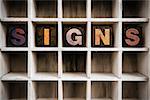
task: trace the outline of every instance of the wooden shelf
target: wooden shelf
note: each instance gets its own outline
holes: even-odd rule
[[[9,18],[5,17],[7,18],[2,18],[1,21],[4,22],[28,22],[30,20],[27,18],[19,18],[21,17],[15,18],[11,18],[7,17]]]
[[[85,18],[64,18],[60,20],[63,22],[84,22],[89,21]]]
[[[35,99],[38,100],[59,100],[56,98],[37,98],[39,99]]]
[[[71,73],[64,73],[62,76],[62,80],[65,81],[70,81],[68,80],[73,81],[86,81],[87,79],[87,77],[85,73],[73,73],[75,74]]]
[[[1,80],[4,81],[15,81],[13,80],[18,81],[27,81],[29,79],[26,73],[7,73],[6,75],[2,76]]]
[[[123,17],[122,22],[148,22],[148,18],[124,18]]]
[[[93,22],[118,22],[122,20],[119,18],[90,18],[89,20]]]
[[[54,81],[58,80],[58,76],[57,73],[40,73],[42,72],[34,74],[31,78],[31,80],[36,81],[50,81],[48,80]]]
[[[122,99],[125,100],[137,100],[139,99],[131,98],[129,99]]]
[[[98,51],[96,52],[101,51],[119,51],[121,49],[119,48],[114,48],[116,47],[108,48],[110,47],[106,48],[100,48],[96,47],[95,49],[94,47],[89,49],[92,51]]]
[[[87,51],[88,49],[89,48],[83,47],[62,47],[62,51]]]
[[[38,51],[36,52],[45,51],[58,51],[60,49],[56,47],[34,47],[30,49],[34,52]]]
[[[95,73],[91,74],[91,80],[94,81],[118,81],[119,79],[117,76],[111,73]]]
[[[84,100],[86,99],[78,98],[65,98],[62,100]]]
[[[149,62],[150,34],[149,36],[150,28],[150,23],[149,19],[150,15],[149,8],[150,3],[146,0],[80,0],[0,0],[0,65],[0,100],[149,100],[150,96],[148,95],[150,91],[148,91],[150,74],[149,69],[150,64]],[[36,25],[50,25],[55,24],[58,31],[57,34],[57,46],[53,47],[36,47]],[[86,31],[85,45],[82,47],[71,47],[65,46],[63,40],[64,36],[64,29],[65,25],[71,27],[69,26],[83,25]],[[92,33],[93,25],[112,25],[113,43],[113,47],[92,47]],[[142,30],[144,42],[143,46],[139,47],[130,47],[124,46],[124,37],[123,39],[125,25],[133,25],[137,24],[141,26]],[[16,25],[24,25],[26,27],[27,39],[27,43],[26,47],[12,47],[7,45],[8,30],[10,27]],[[94,85],[94,87],[92,83],[98,83]]]
[[[122,80],[125,81],[147,81],[148,79],[146,76],[139,73],[123,73],[122,76]]]
[[[28,47],[17,47],[19,48],[11,47],[3,47],[2,46],[1,51],[15,51],[13,52],[17,51],[21,51],[19,52],[24,51],[28,51]]]
[[[20,99],[8,99],[11,100],[28,100],[23,98],[22,98]]]
[[[31,21],[36,22],[55,22],[59,21],[66,22],[85,22],[89,21],[94,22],[113,22],[111,23],[116,22],[122,21],[125,22],[148,22],[148,19],[146,18],[134,18],[136,19],[128,18],[121,19],[119,18],[31,18]],[[3,19],[1,20],[4,21],[9,21],[7,20],[13,21],[14,20],[15,22],[16,18],[7,18],[9,19],[5,18]],[[28,19],[26,18],[20,18],[19,17],[20,21],[25,21]]]
[[[102,98],[98,99],[100,98],[95,98],[91,100],[113,100],[110,98]]]
[[[59,21],[59,18],[31,18],[31,21],[34,22],[55,22]]]
[[[125,51],[149,51],[149,48],[145,47],[137,48],[129,48],[123,47],[122,50]]]

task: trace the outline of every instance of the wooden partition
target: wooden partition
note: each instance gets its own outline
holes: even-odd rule
[[[0,100],[150,100],[150,84],[149,80],[150,72],[150,54],[149,50],[150,46],[150,1],[148,0],[0,0]],[[103,46],[105,45],[95,45],[93,41],[94,31],[95,27],[101,27],[110,29],[111,33],[111,45]],[[79,36],[83,36],[82,45],[73,46],[66,43],[66,34],[72,27],[82,31]],[[125,42],[128,37],[126,34],[127,29],[132,27],[140,31],[140,43],[135,46],[130,46]],[[17,27],[18,32],[25,33],[24,35],[18,35],[20,36],[24,36],[25,42],[22,44],[17,44],[20,39],[16,36],[17,32],[13,29]],[[43,39],[47,40],[53,38],[52,43],[44,44]],[[43,38],[44,34],[42,32],[46,27],[46,35],[50,37]],[[38,41],[42,41],[40,45],[37,45]],[[54,34],[50,35],[51,30]],[[14,41],[15,37],[19,40]],[[13,42],[15,44],[8,44]],[[74,38],[75,40],[80,38]]]

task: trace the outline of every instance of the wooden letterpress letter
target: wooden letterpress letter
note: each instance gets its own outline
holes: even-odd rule
[[[144,43],[143,39],[144,40],[143,38],[142,27],[135,25],[125,25],[124,30],[124,39],[123,46],[128,47],[137,47],[135,46],[140,47],[142,47]]]
[[[65,46],[74,47],[78,47],[85,46],[85,43],[86,39],[85,41],[86,35],[85,34],[86,30],[85,29],[85,25],[64,25],[63,30],[63,34],[64,34],[62,38],[63,38],[63,45]]]
[[[82,45],[82,34],[80,30],[76,28],[73,28],[69,30],[66,34],[66,39],[69,44],[73,46],[78,45]],[[73,41],[72,36],[75,32],[74,40]]]
[[[10,28],[8,29],[7,38],[7,46],[10,47],[14,47],[12,46],[17,47],[22,47],[27,46],[26,34],[27,34],[24,28],[25,27],[21,27],[16,25],[11,25],[7,28]]]
[[[11,40],[12,44],[17,45],[15,46],[20,46],[24,44],[25,42],[25,37],[23,36],[25,33],[23,29],[19,28],[16,28],[12,30],[12,39]]]
[[[104,45],[110,45],[110,29],[104,29],[104,34],[103,33],[101,29],[95,29],[95,45],[100,45],[101,39],[104,44]],[[105,35],[104,35],[105,34]]]
[[[126,44],[128,44],[130,46],[135,46],[140,42],[140,38],[137,36],[139,33],[139,31],[138,30],[134,28],[131,28],[126,31],[126,35],[127,39],[125,39]]]
[[[92,46],[96,47],[107,46],[112,46],[112,30],[111,26],[103,25],[94,25],[93,28],[92,32],[93,31],[92,35],[93,33],[92,37],[93,41],[92,39]]]
[[[36,39],[35,40],[36,46],[41,47],[53,47],[57,46],[57,31],[55,30],[57,30],[55,25],[44,25],[40,24],[42,25],[37,25],[36,28]]]
[[[50,32],[49,28],[44,28],[44,45],[49,45],[50,43],[49,44],[50,40],[49,42],[50,38],[50,37],[49,33],[50,35],[49,30]]]

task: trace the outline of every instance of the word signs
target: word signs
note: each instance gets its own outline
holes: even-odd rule
[[[63,24],[62,31],[62,38],[63,46],[66,47],[85,47],[86,45],[86,24]],[[35,45],[38,47],[57,47],[58,43],[58,34],[57,25],[55,24],[48,24],[50,25],[44,24],[39,24],[34,28],[36,29],[35,34]],[[114,45],[113,27],[113,25],[111,24],[106,25],[105,23],[104,25],[98,24],[99,25],[93,24],[91,30],[91,43],[92,47],[113,47]],[[20,23],[22,24],[7,24],[7,32],[6,45],[9,47],[26,47],[27,45],[27,26],[28,25]],[[123,34],[122,38],[123,42],[123,47],[143,47],[144,45],[144,32],[143,34],[141,25],[137,24],[123,24]],[[116,33],[114,34],[118,34],[120,33]]]

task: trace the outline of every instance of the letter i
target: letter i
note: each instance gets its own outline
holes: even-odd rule
[[[50,45],[49,39],[50,41],[50,34],[49,36],[50,32],[49,34],[49,28],[44,28],[44,45]]]

